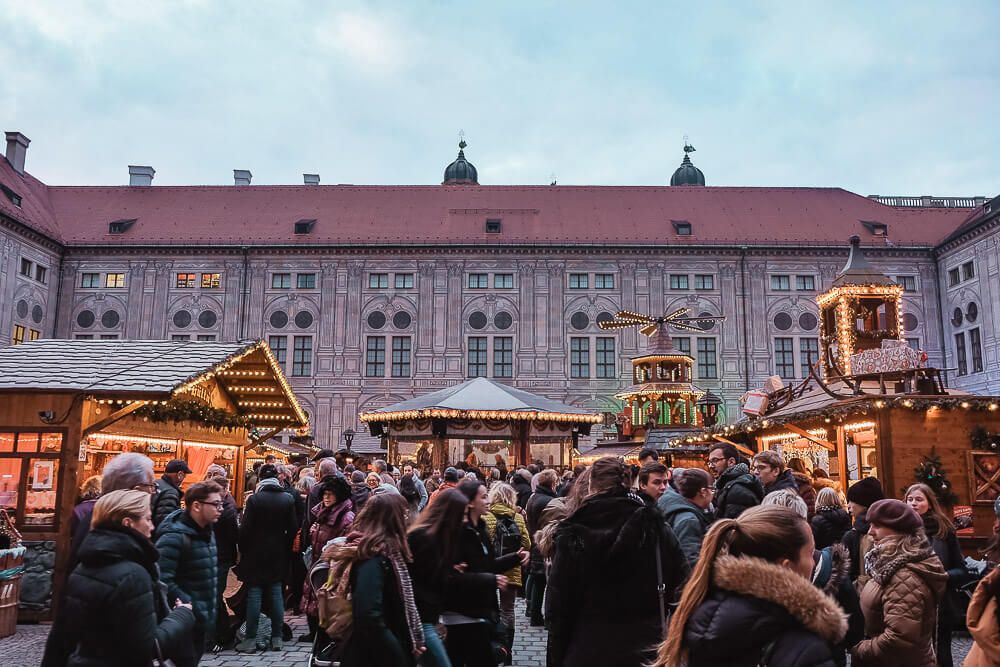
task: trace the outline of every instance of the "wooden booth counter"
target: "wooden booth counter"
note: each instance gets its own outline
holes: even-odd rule
[[[22,534],[27,551],[19,616],[24,620],[49,618],[67,572],[71,518],[80,486],[90,475],[99,475],[113,457],[125,452],[139,452],[152,459],[157,477],[170,459],[184,458],[193,472],[185,483],[201,480],[213,462],[230,471],[230,491],[241,500],[245,449],[287,427],[307,428],[307,419],[267,345],[260,342],[41,340],[0,349],[0,508],[7,510]],[[252,439],[247,436],[253,430],[268,432]]]

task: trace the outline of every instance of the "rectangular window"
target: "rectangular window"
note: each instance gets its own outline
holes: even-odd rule
[[[292,371],[291,375],[297,377],[310,376],[312,373],[312,336],[295,336],[293,344],[293,356]]]
[[[905,338],[906,342],[909,347],[914,350],[920,350],[920,338]]]
[[[614,289],[614,275],[609,273],[597,273],[595,276],[595,289]]]
[[[414,286],[414,274],[410,273],[396,273],[394,276],[394,289],[412,289]]]
[[[899,285],[903,287],[904,292],[916,292],[916,278],[913,276],[897,276],[896,281]]]
[[[299,273],[296,277],[296,285],[297,289],[316,289],[316,273]]]
[[[585,273],[569,273],[569,289],[587,289],[589,286],[589,274]]]
[[[815,278],[811,275],[796,275],[796,291],[815,291]]]
[[[25,327],[21,325],[13,325],[12,342],[13,345],[17,345],[23,343],[25,339]]]
[[[171,341],[190,341],[190,335],[188,334],[171,334]]]
[[[669,277],[669,288],[672,290],[687,290],[689,287],[689,280],[688,275],[683,275],[671,274]]]
[[[803,379],[809,375],[809,369],[819,358],[818,338],[799,338],[800,350],[800,372]]]
[[[616,367],[615,338],[611,337],[598,337],[596,340],[596,378],[616,378]]]
[[[82,273],[80,285],[81,288],[96,288],[100,287],[100,273]]]
[[[468,289],[488,289],[488,273],[470,273],[468,276]]]
[[[200,334],[196,336],[198,341],[206,341],[204,342],[216,341],[216,334]]]
[[[770,282],[771,290],[776,291],[790,291],[790,277],[787,275],[772,275],[770,278]]]
[[[716,338],[697,338],[697,354],[698,374],[700,379],[713,378],[717,378],[718,374],[717,365],[716,342]]]
[[[287,360],[287,337],[283,336],[269,336],[268,343],[276,360],[281,367],[284,368]]]
[[[33,263],[29,260],[22,258],[20,268],[20,274],[28,277],[32,276]]]
[[[392,339],[392,360],[391,373],[392,377],[410,377],[411,373],[411,338],[394,336]]]
[[[956,356],[959,376],[963,376],[968,374],[968,367],[964,333],[955,334]]]
[[[499,336],[493,338],[493,376],[497,378],[510,378],[513,374],[513,337]]]
[[[714,275],[706,274],[696,274],[694,277],[694,289],[699,290],[714,290]]]
[[[104,334],[100,335],[100,340],[118,340],[119,336],[116,334]]]
[[[271,288],[274,289],[290,289],[291,285],[291,273],[272,273]]]
[[[571,378],[590,378],[590,361],[589,338],[581,337],[572,337],[570,340],[570,347],[571,355],[570,362]]]
[[[125,273],[107,273],[105,279],[105,288],[125,288]]]
[[[29,329],[29,340],[32,341],[38,340],[40,337],[40,331],[32,329]]]
[[[499,289],[513,289],[513,274],[507,273],[494,274],[494,288]]]
[[[368,336],[366,346],[366,376],[371,377],[384,377],[385,373],[385,337],[381,336]]]
[[[467,373],[470,378],[487,376],[487,337],[469,337],[468,342]]]
[[[971,357],[972,367],[972,373],[983,372],[983,357],[980,330],[978,327],[969,330],[969,337]]]
[[[485,225],[485,229],[486,233],[495,234],[501,233],[502,225],[502,221],[499,219],[487,219]]]
[[[674,337],[672,340],[673,344],[677,351],[683,354],[690,355],[691,353],[691,339],[688,337]]]
[[[948,283],[950,287],[957,285],[961,282],[959,270],[957,267],[948,271]]]
[[[196,281],[196,274],[190,273],[177,273],[176,275],[175,288],[194,288]]]
[[[784,337],[774,338],[775,364],[775,373],[782,378],[788,379],[795,378],[793,339]]]
[[[93,334],[76,334],[75,333],[74,338],[78,340],[91,340],[94,338]]]
[[[388,288],[388,273],[371,273],[369,276],[369,289],[384,289]]]
[[[975,276],[975,270],[974,263],[971,261],[965,263],[961,266],[962,274],[962,281],[973,279]]]
[[[201,273],[201,287],[204,289],[216,289],[221,287],[221,273]]]
[[[36,265],[35,270],[35,279],[39,282],[43,284],[47,283],[47,268],[45,267]]]

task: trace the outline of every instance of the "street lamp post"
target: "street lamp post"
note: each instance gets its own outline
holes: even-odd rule
[[[351,445],[356,434],[356,432],[351,428],[347,428],[342,433],[345,443],[345,448],[340,452],[344,458],[345,465],[353,463],[356,454],[351,449]]]
[[[695,403],[702,417],[704,426],[710,428],[717,424],[719,407],[723,400],[709,391],[700,399]]]

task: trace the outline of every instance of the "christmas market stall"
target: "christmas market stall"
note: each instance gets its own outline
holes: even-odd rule
[[[821,313],[820,353],[804,382],[787,387],[779,377],[771,377],[765,386],[744,396],[745,419],[704,432],[703,441],[743,443],[755,451],[776,450],[787,459],[799,458],[811,469],[823,469],[843,491],[867,476],[879,479],[887,496],[900,498],[909,484],[927,483],[956,516],[973,516],[973,527],[959,532],[968,546],[984,540],[993,531],[993,502],[1000,494],[1000,397],[972,395],[945,388],[942,369],[927,367],[927,354],[909,347],[902,335],[902,288],[867,264],[854,237],[849,260],[828,291],[816,297]]]
[[[483,378],[476,378],[448,388],[359,415],[359,419],[367,424],[372,435],[383,438],[386,444],[388,461],[398,463],[403,459],[414,460],[423,467],[439,468],[463,460],[473,465],[491,465],[502,460],[508,469],[537,460],[547,465],[569,465],[571,450],[578,435],[589,433],[591,425],[601,422],[600,415]]]
[[[27,549],[20,604],[21,618],[45,618],[64,578],[68,555],[69,523],[81,483],[92,475],[100,475],[108,461],[123,452],[139,452],[152,459],[157,476],[171,459],[184,459],[193,472],[184,484],[203,479],[207,467],[215,462],[230,472],[230,490],[239,502],[242,498],[245,451],[287,427],[308,428],[308,420],[265,342],[229,343],[190,341],[40,340],[0,349],[0,509],[10,513]]]

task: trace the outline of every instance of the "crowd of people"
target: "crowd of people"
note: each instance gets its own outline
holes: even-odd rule
[[[488,467],[465,461],[442,470],[420,470],[411,462],[395,468],[382,460],[349,464],[325,450],[303,465],[257,464],[248,476],[242,504],[232,497],[225,467],[211,465],[202,481],[184,483],[191,470],[182,460],[171,461],[156,480],[151,459],[131,452],[112,459],[100,478],[87,479],[71,523],[71,565],[42,665],[145,665],[169,660],[180,667],[197,664],[205,652],[231,648],[244,654],[281,649],[291,640],[306,642],[348,667],[353,665],[483,667],[514,663],[516,598],[524,597],[528,624],[547,628],[547,664],[551,667],[762,665],[800,667],[904,665],[951,667],[951,630],[966,624],[976,641],[966,665],[1000,665],[1000,577],[994,570],[981,580],[966,613],[959,591],[971,581],[952,521],[929,486],[915,483],[898,499],[887,498],[877,478],[864,478],[844,490],[825,471],[767,450],[747,460],[729,443],[711,449],[706,468],[668,469],[653,450],[642,450],[637,467],[610,456],[563,472],[537,463],[508,471],[502,459]],[[284,621],[286,612],[306,615],[309,632],[294,639]],[[241,584],[233,595],[225,596],[231,573]],[[987,558],[996,561],[1000,548],[994,545]]]

